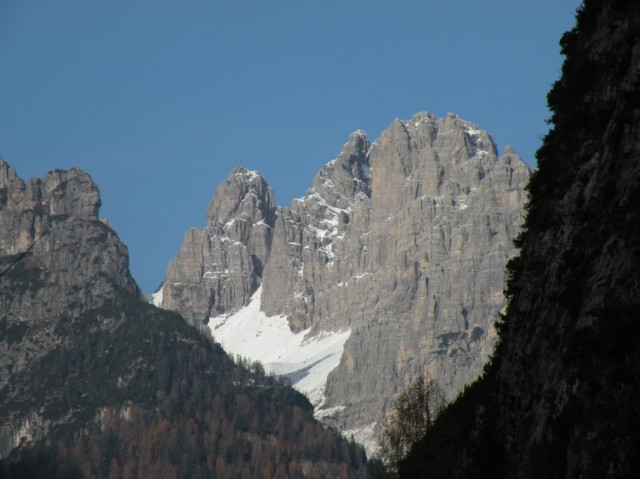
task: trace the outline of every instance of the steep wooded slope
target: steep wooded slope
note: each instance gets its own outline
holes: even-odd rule
[[[554,125],[538,153],[539,169],[532,178],[525,230],[517,242],[521,249],[520,257],[510,263],[508,270],[509,305],[500,330],[500,345],[483,379],[467,390],[417,446],[402,467],[403,477],[524,477],[571,478],[604,477],[640,477],[640,308],[640,3],[609,0],[585,2],[577,17],[577,26],[562,37],[561,46],[566,57],[561,77],[548,95]]]

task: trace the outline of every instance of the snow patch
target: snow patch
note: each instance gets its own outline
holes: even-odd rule
[[[380,447],[377,437],[377,423],[373,423],[362,427],[342,431],[342,435],[348,438],[353,435],[354,440],[364,446],[368,456],[371,457]]]
[[[327,187],[328,188],[335,188],[335,184],[331,179],[327,178],[323,178],[322,183],[323,181],[323,186]]]
[[[334,406],[336,407],[332,407],[324,409],[317,409],[314,414],[314,416],[318,419],[322,419],[333,416],[338,413],[342,412],[345,408],[345,406]]]
[[[326,207],[330,211],[337,215],[342,212],[347,214],[349,211],[348,209],[344,209],[336,207],[329,205],[326,201],[315,189],[311,189],[307,195],[308,198],[313,199],[318,203]]]
[[[255,226],[265,226],[271,229],[271,226],[270,226],[262,219],[252,225]]]
[[[260,310],[261,286],[253,295],[249,304],[234,315],[211,317],[208,325],[214,337],[228,353],[240,355],[254,361],[260,361],[267,371],[290,378],[293,386],[308,397],[314,406],[318,406],[324,401],[324,390],[328,374],[339,364],[346,340],[350,337],[351,331],[324,332],[308,338],[309,329],[296,333],[291,332],[286,315],[268,317]]]
[[[160,308],[163,300],[163,295],[164,283],[157,291],[151,294],[151,303],[155,306]]]
[[[247,178],[250,181],[252,181],[259,177],[260,177],[260,173],[258,171],[254,170],[246,170],[242,171],[239,171],[235,173],[235,177]]]
[[[456,196],[454,200],[454,208],[457,210],[463,210],[469,207],[466,203],[467,195],[459,195],[461,196]]]

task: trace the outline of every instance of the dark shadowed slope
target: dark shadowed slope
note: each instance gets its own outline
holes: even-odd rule
[[[539,169],[532,179],[526,229],[517,242],[522,254],[508,266],[507,291],[510,301],[500,332],[501,343],[486,374],[449,408],[426,437],[416,445],[402,467],[402,477],[480,477],[640,477],[640,277],[640,2],[610,1],[586,1],[577,17],[577,27],[563,36],[561,43],[566,59],[560,79],[548,95],[554,126],[538,153]]]

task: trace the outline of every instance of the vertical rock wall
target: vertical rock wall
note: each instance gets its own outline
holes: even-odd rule
[[[201,328],[207,323],[209,317],[238,309],[247,304],[251,295],[258,287],[270,253],[275,211],[273,192],[260,175],[242,168],[232,170],[226,181],[219,186],[207,210],[206,227],[202,230],[195,228],[188,231],[178,257],[171,262],[163,292],[163,307],[177,311],[192,325]]]

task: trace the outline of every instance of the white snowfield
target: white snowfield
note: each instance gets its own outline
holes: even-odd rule
[[[208,325],[216,341],[220,343],[226,352],[261,362],[266,371],[289,377],[296,389],[305,394],[316,408],[316,415],[321,414],[325,386],[328,375],[339,363],[345,343],[350,335],[351,330],[324,333],[307,338],[310,330],[305,330],[296,334],[291,331],[286,316],[267,317],[260,309],[261,286],[253,295],[249,304],[235,314],[228,316],[211,317]]]
[[[151,294],[151,303],[157,307],[161,307],[163,299],[163,292],[164,284],[160,286],[160,287],[157,291]]]

